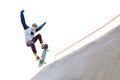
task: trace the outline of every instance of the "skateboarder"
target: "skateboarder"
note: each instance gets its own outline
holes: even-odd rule
[[[33,35],[45,26],[44,25],[47,23],[45,22],[41,25],[38,27],[36,23],[33,23],[31,27],[30,29],[30,27],[26,25],[26,21],[25,20],[23,12],[24,14],[24,10],[21,10],[20,14],[21,22],[25,32],[25,37],[26,45],[29,47],[31,47],[33,53],[34,53],[36,60],[38,60],[38,61],[42,59],[43,58],[41,58],[37,55],[37,51],[35,45],[35,43],[38,39],[39,41],[42,49],[44,49],[46,45],[47,44],[44,44],[42,39],[41,34],[39,34],[35,36]]]

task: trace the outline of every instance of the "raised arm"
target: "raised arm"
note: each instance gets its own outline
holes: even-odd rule
[[[25,31],[28,27],[29,28],[26,24],[24,16],[23,12],[24,14],[24,10],[23,9],[20,13],[21,22],[23,26],[23,27]]]
[[[43,28],[46,23],[45,21],[44,23],[37,28],[36,31],[37,32]]]

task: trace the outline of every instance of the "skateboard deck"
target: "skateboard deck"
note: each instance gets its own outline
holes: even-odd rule
[[[46,54],[48,50],[48,44],[44,49],[41,56],[42,58],[43,59],[39,61],[39,67],[41,67],[45,62]]]

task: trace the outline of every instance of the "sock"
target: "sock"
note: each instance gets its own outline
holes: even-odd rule
[[[34,54],[36,58],[38,57],[37,53]]]
[[[39,43],[42,45],[40,46],[44,45],[44,43]]]

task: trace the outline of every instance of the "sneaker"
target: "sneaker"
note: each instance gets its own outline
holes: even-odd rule
[[[43,49],[47,47],[47,44],[42,44],[41,48]]]
[[[37,61],[40,61],[40,57],[38,55],[36,58]]]
[[[40,59],[39,55],[36,59],[38,61],[40,61],[44,58],[41,57]]]

